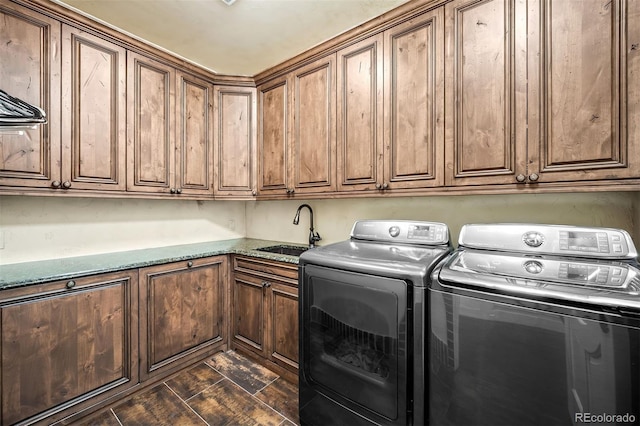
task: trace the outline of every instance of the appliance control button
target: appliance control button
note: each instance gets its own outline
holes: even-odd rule
[[[538,261],[528,261],[523,264],[524,269],[529,273],[534,274],[538,274],[542,272],[543,270],[543,264]]]
[[[544,242],[544,236],[538,232],[534,231],[530,231],[525,233],[522,238],[524,243],[528,246],[533,247],[537,247],[541,246]]]
[[[400,234],[400,227],[398,226],[391,226],[389,229],[389,234],[390,236],[395,238],[396,237]]]
[[[622,275],[622,269],[618,268],[614,268],[616,269],[613,269],[613,274],[614,276],[618,276]]]
[[[621,253],[622,251],[622,245],[620,244],[613,244],[613,251],[617,253]]]

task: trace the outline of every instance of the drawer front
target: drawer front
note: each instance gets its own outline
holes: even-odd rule
[[[234,271],[252,274],[267,278],[274,278],[292,285],[297,286],[298,274],[298,265],[255,258],[243,257],[238,256],[234,258]]]

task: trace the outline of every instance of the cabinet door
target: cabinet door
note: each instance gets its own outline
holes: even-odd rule
[[[216,86],[214,106],[215,116],[215,162],[216,166],[215,197],[251,198],[256,194],[256,175],[255,171],[256,145],[256,89],[250,88],[223,86]]]
[[[293,108],[292,151],[294,187],[296,193],[307,193],[330,192],[336,189],[335,178],[336,166],[335,162],[336,140],[336,104],[335,53],[298,69],[292,72]]]
[[[0,132],[0,185],[11,186],[46,187],[59,188],[60,184],[60,91],[60,35],[61,27],[59,22],[21,6],[5,1],[0,6],[0,56],[1,60],[0,73],[0,88],[11,95],[43,109],[47,116],[48,123],[31,130],[25,130],[23,134]]]
[[[377,34],[338,52],[337,57],[337,183],[339,191],[358,190],[371,190],[383,184],[383,78],[383,35]]]
[[[132,52],[128,52],[127,83],[127,153],[128,159],[127,190],[134,191],[168,193],[174,190],[175,138],[175,109],[174,105],[175,89],[175,70],[170,66]]]
[[[298,372],[299,332],[298,307],[298,291],[297,287],[284,284],[276,281],[272,281],[270,287],[270,300],[269,305],[270,309],[269,316],[271,349],[269,358],[276,363],[294,372]]]
[[[526,107],[521,103],[526,95],[526,25],[522,25],[522,16],[526,14],[526,7],[523,2],[512,0],[456,0],[446,5],[446,72],[447,114],[446,119],[447,185],[499,184],[516,183],[516,175],[526,173]]]
[[[213,86],[202,80],[184,73],[178,72],[177,77],[178,94],[177,99],[177,118],[176,177],[175,187],[176,193],[207,196],[213,197],[213,122],[212,118]]]
[[[232,288],[232,337],[234,344],[258,354],[264,358],[267,358],[266,344],[265,339],[267,315],[266,304],[267,300],[265,295],[266,289],[266,281],[256,276],[239,273],[235,273]]]
[[[290,84],[288,79],[283,77],[258,88],[258,154],[259,172],[258,191],[260,195],[283,195],[291,189],[289,166],[291,162],[290,155],[289,129],[290,123],[288,95]]]
[[[176,370],[220,349],[224,341],[224,321],[226,262],[224,256],[173,263],[141,269],[140,274],[141,370],[142,379]]]
[[[85,32],[63,25],[62,73],[62,128],[63,150],[62,161],[63,187],[75,189],[126,190],[126,53],[124,49]]]
[[[11,290],[3,292],[0,304],[1,326],[1,366],[2,424],[11,424],[28,419],[32,422],[46,418],[48,423],[94,405],[98,402],[136,384],[138,380],[137,356],[137,276],[126,273],[116,273],[25,288],[27,294],[16,295]]]
[[[384,189],[413,188],[438,186],[443,184],[444,152],[444,88],[443,43],[444,27],[442,7],[387,30],[384,34],[385,56],[385,107],[384,132],[385,178],[383,184]]]
[[[541,0],[534,3],[530,20],[531,35],[530,58],[530,72],[532,81],[541,81],[542,88],[530,94],[530,109],[536,112],[529,124],[531,135],[529,155],[529,177],[538,173],[540,182],[582,180],[613,179],[640,176],[640,135],[638,131],[640,89],[638,44],[640,9],[639,1],[614,0],[608,3],[591,0],[560,1]]]

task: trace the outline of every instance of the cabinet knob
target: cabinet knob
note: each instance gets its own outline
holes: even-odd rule
[[[170,192],[171,194],[175,194],[176,192],[175,188],[170,188]]]
[[[531,182],[535,182],[538,181],[539,177],[539,175],[535,173],[531,173],[533,174],[529,175],[529,179]]]
[[[65,189],[68,189],[72,186],[71,182],[67,181],[66,181],[62,183],[62,187]]]
[[[257,192],[254,188],[251,193],[253,195],[251,196],[256,196],[257,194]]]
[[[191,268],[193,266],[193,262],[192,261],[188,261],[187,263],[187,267]]]
[[[74,286],[75,288],[76,282],[72,280],[71,280],[67,282],[66,287],[68,289],[72,289]]]
[[[61,182],[57,180],[56,180],[52,182],[51,185],[54,188],[60,188],[61,186]]]
[[[523,183],[526,179],[526,177],[522,174],[520,174],[516,176],[516,181],[520,183]]]
[[[269,288],[271,285],[271,283],[267,281],[262,281],[261,284],[263,288]]]
[[[376,190],[377,189],[378,190],[382,190],[382,185],[378,183],[375,185]]]
[[[182,193],[182,189],[181,188],[177,188],[176,191],[177,194],[181,194]]]
[[[287,194],[292,195],[295,191],[296,190],[292,188],[288,188],[286,191]]]
[[[389,188],[389,184],[388,183],[384,183],[382,186],[382,189],[385,190]]]

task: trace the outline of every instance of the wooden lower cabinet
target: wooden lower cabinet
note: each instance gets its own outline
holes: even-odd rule
[[[215,352],[225,348],[225,316],[227,264],[226,255],[167,264],[140,269],[140,372],[141,380],[170,374]]]
[[[297,265],[280,262],[238,256],[234,258],[231,311],[232,322],[231,345],[233,349],[238,349],[256,355],[259,361],[291,380],[297,380],[298,362],[298,304]]]
[[[105,404],[116,399],[118,394],[138,384],[137,271],[128,271],[35,285],[2,291],[0,295],[1,335],[0,358],[2,375],[0,383],[3,426],[17,423],[30,424],[45,420],[48,424],[61,419],[72,421],[101,403]]]

